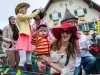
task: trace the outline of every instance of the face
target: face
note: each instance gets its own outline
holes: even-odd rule
[[[66,29],[61,29],[60,33],[61,32],[62,41],[65,41],[63,42],[68,41],[69,41],[71,37],[72,33],[72,31],[68,28],[64,28]]]
[[[14,25],[15,23],[15,17],[11,17],[10,20],[11,24]]]
[[[37,19],[35,20],[40,20],[40,16],[38,15],[37,14],[35,18]]]
[[[45,37],[49,34],[48,33],[47,27],[40,27],[38,31],[38,35],[41,37]]]
[[[27,7],[23,7],[22,10],[24,15],[25,14],[27,13]]]

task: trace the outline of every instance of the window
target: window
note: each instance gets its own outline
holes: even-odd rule
[[[81,8],[83,9],[78,9],[74,10],[74,12],[75,16],[82,17],[86,15],[87,13],[87,12],[86,8]]]
[[[61,18],[61,14],[62,13],[59,12],[55,13],[49,14],[49,18],[53,20],[53,21],[57,21]]]
[[[89,31],[89,27],[87,23],[83,23],[82,25],[83,31]]]
[[[92,25],[94,30],[97,29],[97,21],[93,22],[92,21]]]

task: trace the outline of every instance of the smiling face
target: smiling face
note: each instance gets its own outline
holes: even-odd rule
[[[23,7],[22,10],[23,10],[23,14],[26,14],[27,12],[27,7]]]
[[[15,23],[15,17],[12,16],[12,18],[11,16],[9,20],[12,25],[16,24]]]
[[[67,43],[70,39],[72,34],[72,31],[68,28],[63,28],[65,29],[61,29],[60,33],[61,32],[62,41],[65,41],[63,42],[67,41]]]
[[[48,31],[47,27],[40,27],[38,31],[38,35],[41,37],[45,37],[44,38],[48,35]]]
[[[36,15],[35,18],[36,20],[40,20],[41,19],[39,15]]]
[[[27,12],[27,7],[23,7],[19,9],[19,13],[26,14]]]

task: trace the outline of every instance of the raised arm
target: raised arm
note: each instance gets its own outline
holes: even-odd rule
[[[40,13],[40,10],[39,10],[35,11],[36,12],[29,14],[31,15],[26,15],[19,13],[17,16],[18,19],[24,20],[24,19],[28,20],[33,18]]]

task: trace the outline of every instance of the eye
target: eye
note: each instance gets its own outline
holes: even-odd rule
[[[41,33],[43,30],[40,30]]]
[[[45,33],[47,30],[44,30]]]

